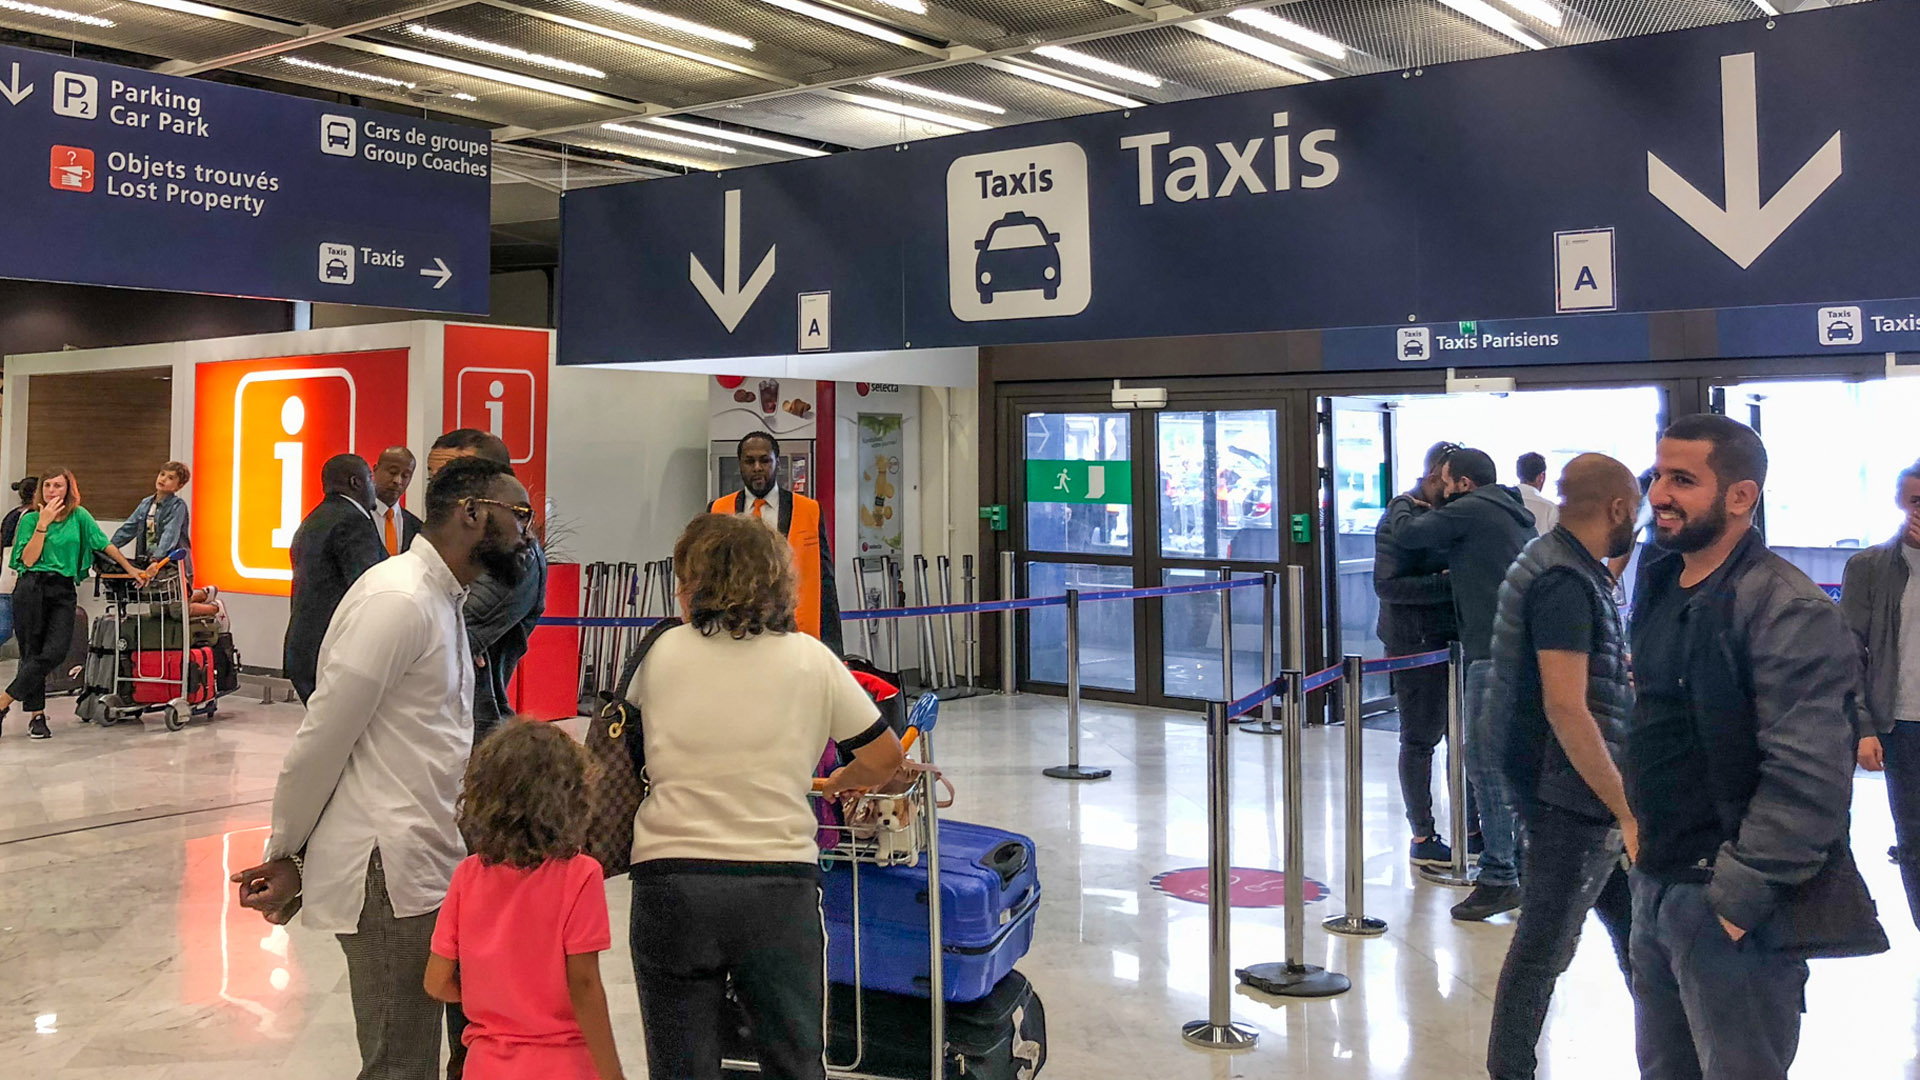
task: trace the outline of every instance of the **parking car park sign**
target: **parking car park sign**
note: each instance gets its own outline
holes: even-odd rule
[[[0,234],[0,277],[365,305],[483,315],[489,304],[491,135],[488,131],[201,80],[172,77],[36,51],[0,47],[0,74],[12,77],[0,102],[0,146],[8,160],[33,167],[0,169],[0,192],[9,207]]]

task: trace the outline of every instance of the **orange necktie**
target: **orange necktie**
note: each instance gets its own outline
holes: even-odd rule
[[[766,500],[762,499],[756,499],[753,508],[752,515],[757,520],[763,520],[763,511],[767,506]]]
[[[387,551],[390,556],[399,554],[399,541],[397,535],[393,508],[389,508],[386,513],[385,526],[385,544]]]

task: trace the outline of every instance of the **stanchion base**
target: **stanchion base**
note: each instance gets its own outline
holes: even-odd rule
[[[1111,776],[1111,769],[1089,768],[1077,766],[1060,766],[1043,769],[1043,775],[1051,778],[1071,780],[1096,780],[1105,779]]]
[[[1201,1020],[1183,1024],[1183,1039],[1190,1044],[1207,1049],[1229,1051],[1253,1049],[1258,1040],[1258,1033],[1247,1026],[1235,1023],[1215,1025],[1208,1021]]]
[[[1346,976],[1309,964],[1293,965],[1283,962],[1260,964],[1236,972],[1237,978],[1251,987],[1274,996],[1308,998],[1322,998],[1336,996],[1350,990],[1352,984]]]
[[[1275,736],[1284,734],[1284,728],[1270,725],[1262,722],[1258,724],[1249,724],[1238,729],[1244,733],[1268,736]]]
[[[1457,874],[1450,868],[1436,868],[1420,867],[1417,872],[1423,880],[1436,884],[1450,887],[1461,888],[1471,887],[1477,884],[1477,878],[1471,870]]]
[[[1381,919],[1370,917],[1357,917],[1349,915],[1340,915],[1324,919],[1322,926],[1328,932],[1345,936],[1364,937],[1380,936],[1386,932],[1387,924]]]

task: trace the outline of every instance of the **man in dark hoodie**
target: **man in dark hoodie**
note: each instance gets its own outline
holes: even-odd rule
[[[1406,655],[1443,649],[1457,636],[1451,588],[1445,557],[1435,551],[1405,551],[1398,536],[1399,524],[1425,513],[1442,498],[1442,467],[1445,457],[1459,447],[1443,441],[1430,448],[1425,459],[1426,470],[1419,484],[1390,501],[1375,531],[1374,588],[1381,602],[1377,633],[1389,655]],[[1430,666],[1398,672],[1391,677],[1400,719],[1399,777],[1411,835],[1410,860],[1416,866],[1449,866],[1453,860],[1451,848],[1439,837],[1433,813],[1432,764],[1436,746],[1446,736],[1448,677],[1446,666]]]
[[[1464,687],[1467,769],[1476,801],[1483,845],[1477,885],[1470,896],[1452,909],[1454,919],[1476,922],[1519,907],[1518,829],[1515,805],[1497,758],[1486,697],[1492,666],[1491,642],[1499,589],[1515,557],[1535,535],[1534,520],[1516,489],[1499,485],[1493,459],[1481,450],[1461,448],[1447,455],[1442,464],[1443,505],[1417,517],[1409,510],[1393,520],[1401,546],[1410,551],[1433,551],[1445,555],[1467,668]]]

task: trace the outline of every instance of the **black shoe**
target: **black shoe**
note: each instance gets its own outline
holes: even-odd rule
[[[1410,861],[1414,866],[1427,867],[1451,867],[1453,859],[1451,848],[1436,835],[1412,841],[1410,847]]]
[[[10,710],[10,706],[5,707],[0,707],[0,727],[3,727],[4,721]],[[1890,855],[1893,849],[1890,849]]]
[[[51,739],[51,734],[44,714],[39,714],[31,718],[29,729],[30,738],[38,740]]]
[[[1459,921],[1481,922],[1495,915],[1515,910],[1520,906],[1521,892],[1517,885],[1503,886],[1497,885],[1477,884],[1466,900],[1451,909],[1452,918]]]

